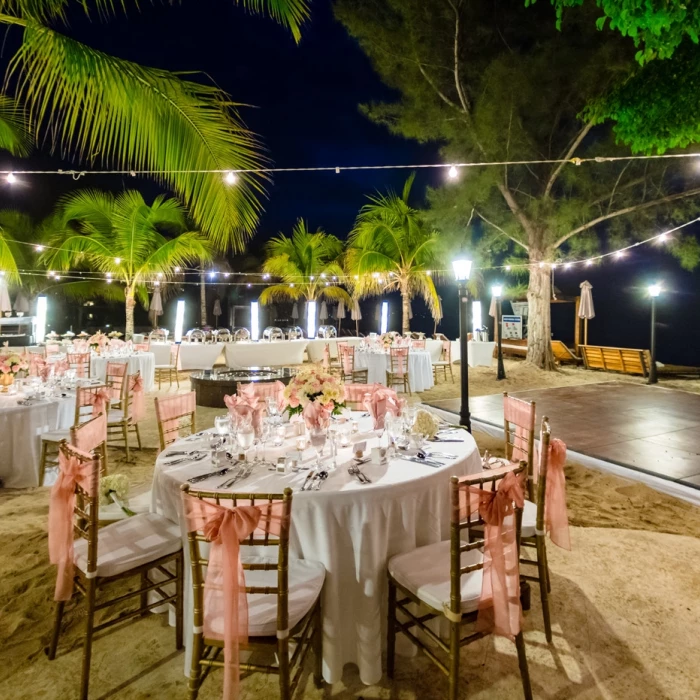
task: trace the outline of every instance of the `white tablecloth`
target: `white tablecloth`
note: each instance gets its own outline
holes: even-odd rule
[[[25,488],[38,486],[42,443],[40,435],[45,432],[68,429],[73,425],[75,414],[75,394],[63,398],[38,401],[29,406],[19,406],[16,401],[24,398],[22,394],[8,395],[0,393],[0,476],[6,488]]]
[[[91,358],[91,377],[106,381],[106,370],[108,362],[128,362],[128,374],[134,374],[140,371],[144,386],[144,391],[148,392],[152,391],[154,386],[155,358],[153,353],[149,352],[140,352],[127,357],[104,355],[97,355],[93,354]]]
[[[272,366],[286,366],[300,364],[304,362],[304,354],[308,341],[304,340],[284,340],[282,341],[252,341],[248,342],[242,341],[225,344],[225,351],[226,363],[229,368],[238,369],[249,367]]]
[[[341,338],[323,339],[315,339],[308,341],[307,348],[307,353],[310,361],[316,363],[323,361],[323,354],[326,343],[330,345],[331,358],[335,360],[338,356],[336,343],[339,340],[346,342],[350,345],[356,346],[363,342],[364,338],[354,337],[339,337]]]
[[[429,389],[434,385],[430,352],[426,350],[415,350],[411,349],[409,353],[409,383],[412,392],[421,392]],[[368,383],[379,383],[386,386],[386,372],[390,367],[389,354],[384,352],[372,352],[355,350],[355,369],[368,369]]]
[[[466,433],[459,435],[465,442],[436,445],[436,450],[456,454],[458,458],[437,469],[398,459],[385,466],[363,464],[362,469],[372,481],[372,485],[362,485],[349,475],[345,466],[352,454],[349,449],[340,451],[337,471],[331,472],[321,491],[303,492],[299,489],[307,473],[275,474],[262,465],[245,481],[239,482],[238,491],[280,494],[287,485],[294,489],[290,551],[292,557],[320,561],[327,570],[323,593],[323,676],[330,683],[340,680],[344,665],[350,663],[358,664],[361,680],[367,684],[378,683],[382,676],[381,654],[385,637],[387,596],[386,563],[394,555],[449,538],[449,477],[478,473],[482,466],[473,437]],[[154,510],[177,522],[182,514],[180,486],[187,478],[214,470],[208,459],[197,463],[167,467],[163,463],[167,451],[157,460],[152,491]],[[189,582],[186,587],[186,670],[191,652],[192,604]],[[169,450],[207,448],[208,436],[200,440],[173,444]],[[212,490],[225,479],[220,476],[196,484],[202,490]],[[360,420],[361,429],[371,429],[371,419]],[[314,452],[308,449],[304,456],[311,462]],[[368,438],[368,449],[378,442]],[[270,459],[275,454],[271,449],[266,455]]]
[[[179,355],[179,366],[181,370],[212,369],[221,355],[224,347],[224,343],[186,343],[182,342],[180,346]]]
[[[493,353],[495,346],[495,342],[486,342],[468,341],[468,363],[470,367],[483,366],[491,366],[493,358]]]

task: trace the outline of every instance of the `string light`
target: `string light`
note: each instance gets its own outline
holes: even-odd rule
[[[228,171],[224,177],[225,182],[229,185],[233,185],[237,183],[238,178],[236,174],[232,171]]]
[[[174,269],[175,274],[180,272],[180,267],[178,266],[177,265]]]
[[[454,165],[453,165],[449,167],[448,174],[448,178],[451,180],[455,180],[458,178],[459,172],[456,166]]]
[[[6,181],[10,184],[11,184],[15,183],[17,179],[13,172],[9,172],[6,177]]]
[[[121,263],[121,258],[117,257],[115,259],[114,257],[114,262],[117,266],[118,265]]]
[[[160,278],[164,277],[162,272],[158,272],[160,273],[157,273],[157,277]]]
[[[35,247],[35,251],[37,252],[41,252],[44,250],[44,246],[42,245],[36,245]]]

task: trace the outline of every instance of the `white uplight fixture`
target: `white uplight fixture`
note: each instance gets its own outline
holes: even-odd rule
[[[182,341],[185,313],[185,300],[183,299],[177,300],[175,326],[174,336],[174,340],[177,344]]]
[[[259,340],[259,302],[253,301],[251,304],[251,340]]]
[[[388,325],[388,302],[383,300],[381,310],[380,333],[384,335],[387,331]]]
[[[238,179],[237,175],[234,172],[228,171],[224,177],[224,181],[229,185],[235,185]]]
[[[455,279],[459,282],[464,282],[469,280],[472,265],[472,261],[464,258],[460,258],[452,262]]]
[[[498,298],[502,296],[503,289],[502,285],[498,284],[492,286],[492,294],[493,296]]]
[[[35,342],[40,343],[45,340],[48,305],[47,298],[46,296],[39,296],[37,299],[37,308],[35,334]]]
[[[317,301],[307,301],[307,338],[311,339],[315,338],[316,332],[316,309]]]
[[[655,284],[649,286],[648,290],[650,297],[655,298],[659,297],[659,296],[661,292],[661,287],[659,284]]]

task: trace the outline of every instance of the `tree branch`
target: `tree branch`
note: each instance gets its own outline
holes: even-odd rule
[[[455,14],[454,47],[453,51],[454,57],[454,70],[453,68],[456,90],[463,110],[466,114],[470,112],[470,103],[461,85],[461,81],[459,75],[459,35],[460,27],[459,8],[451,2],[449,3]]]
[[[430,77],[425,70],[422,64],[419,61],[417,64],[421,73],[425,79],[432,88],[436,93],[448,106],[461,112],[463,111],[461,107],[444,94]]]
[[[476,211],[477,215],[487,224],[499,231],[505,236],[511,240],[515,243],[519,245],[527,251],[529,250],[528,246],[510,234],[501,227],[496,224],[485,217],[480,211]],[[472,210],[474,213],[475,209]]]
[[[545,188],[544,193],[545,198],[549,197],[552,188],[563,167],[570,158],[593,126],[591,121],[584,126],[567,151],[563,156],[565,160],[557,165],[550,177]]]
[[[554,250],[560,246],[570,238],[599,224],[607,220],[645,209],[693,196],[700,195],[700,187],[686,192],[671,195],[658,199],[624,208],[620,210],[598,217],[562,236],[553,246]]]
[[[535,230],[532,224],[520,207],[510,191],[503,183],[499,183],[498,187],[508,206],[523,228],[530,242],[534,238]]]

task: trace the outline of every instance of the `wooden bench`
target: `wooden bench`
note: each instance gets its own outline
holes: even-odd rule
[[[650,364],[649,350],[583,345],[579,345],[586,369],[599,369],[637,375],[648,376]]]
[[[562,341],[552,340],[551,345],[555,360],[561,364],[565,364],[569,363],[578,365],[582,362],[581,358],[575,355],[573,351],[565,345]]]

